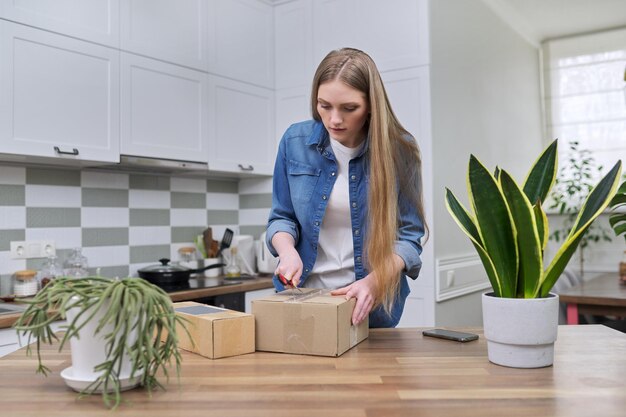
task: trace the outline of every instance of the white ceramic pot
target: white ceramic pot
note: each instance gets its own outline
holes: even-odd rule
[[[496,364],[510,367],[523,368],[535,368],[553,365],[554,351],[554,343],[557,338],[559,297],[551,293],[547,298],[526,299],[494,297],[492,293],[484,293],[482,297],[484,336],[487,340],[489,360]]]
[[[70,337],[70,342],[72,366],[66,370],[62,375],[71,387],[77,389],[76,385],[82,382],[83,387],[96,380],[102,371],[96,372],[94,368],[105,361],[106,357],[104,336],[113,330],[113,324],[108,324],[96,334],[95,332],[99,322],[109,308],[109,303],[105,303],[92,319],[88,321],[79,332],[79,337]],[[140,382],[141,376],[136,373],[133,378],[130,378],[132,367],[129,355],[124,354],[120,373],[118,376],[124,389],[132,388]],[[77,306],[68,310],[66,315],[68,324],[72,322],[80,311]],[[127,345],[133,344],[137,339],[137,332],[132,331],[126,341]],[[85,319],[89,317],[90,312],[88,311],[81,316],[78,324],[83,323]]]

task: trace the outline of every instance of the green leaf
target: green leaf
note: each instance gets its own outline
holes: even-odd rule
[[[614,209],[622,205],[626,204],[626,194],[624,194],[618,190],[617,194],[615,195],[609,204],[610,207]],[[620,189],[622,188],[621,186]]]
[[[537,223],[532,205],[526,196],[508,172],[502,170],[500,176],[500,183],[515,225],[517,232],[517,242],[519,257],[519,269],[517,281],[517,296],[521,298],[532,298],[537,293],[541,280],[541,276],[543,271],[541,242],[537,228]]]
[[[479,234],[473,219],[464,207],[458,201],[452,192],[446,187],[446,206],[449,213],[464,233],[469,237],[480,257],[495,294],[500,297],[502,292],[493,263],[484,248]]]
[[[626,213],[616,213],[609,216],[609,223],[611,227],[611,228],[615,228],[615,225],[622,222],[626,222]]]
[[[540,240],[541,248],[542,252],[546,248],[549,238],[549,225],[547,216],[539,200],[533,207],[535,218],[537,225],[537,229]],[[558,242],[558,231],[554,233]]]
[[[557,140],[554,140],[543,152],[534,164],[528,174],[525,180],[523,189],[530,202],[540,201],[544,202],[549,192],[553,185],[557,175]]]
[[[623,223],[619,225],[614,227],[613,228],[614,231],[616,236],[618,236],[626,232],[626,223]]]
[[[575,233],[579,226],[584,226],[592,221],[608,206],[618,187],[619,176],[621,172],[621,161],[618,161],[602,180],[596,186],[586,199],[573,226],[570,236]]]
[[[516,293],[518,266],[516,231],[503,194],[491,173],[481,164],[475,156],[470,156],[468,177],[470,201],[474,210],[477,228],[485,249],[493,263],[502,292],[502,297],[514,298]]]
[[[546,297],[565,268],[571,258],[582,238],[584,233],[592,223],[602,212],[608,205],[618,187],[621,170],[621,161],[618,161],[615,165],[597,185],[584,202],[574,226],[572,230],[548,267],[544,275],[544,280],[541,286],[540,297]]]

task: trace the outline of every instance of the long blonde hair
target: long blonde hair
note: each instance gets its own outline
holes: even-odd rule
[[[369,146],[368,157],[370,178],[368,193],[368,240],[366,244],[366,257],[370,272],[374,271],[377,282],[376,304],[382,304],[389,314],[399,292],[400,281],[399,277],[400,271],[396,268],[393,260],[394,244],[397,238],[398,226],[398,205],[399,193],[414,205],[427,231],[422,200],[421,183],[421,155],[417,143],[400,123],[392,110],[379,72],[373,60],[364,52],[351,48],[344,48],[330,52],[319,64],[313,80],[311,99],[312,116],[315,120],[322,121],[317,109],[318,89],[322,83],[338,80],[365,94],[369,106],[370,116],[368,124],[369,136]]]

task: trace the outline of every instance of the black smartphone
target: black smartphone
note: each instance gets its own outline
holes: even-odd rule
[[[467,342],[479,339],[477,334],[456,331],[441,329],[432,329],[430,330],[425,330],[421,333],[425,336],[440,338],[461,342]]]

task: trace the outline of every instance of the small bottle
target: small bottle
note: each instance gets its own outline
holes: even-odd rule
[[[620,283],[626,285],[626,251],[624,251],[623,257],[619,265],[620,281]]]
[[[32,270],[24,270],[15,272],[14,276],[15,280],[14,285],[14,292],[16,297],[28,297],[33,296],[37,294],[39,288],[39,284],[36,278],[37,271]]]
[[[237,262],[237,247],[230,247],[230,256],[228,260],[228,263],[225,269],[225,273],[226,277],[241,277],[241,270]]]

